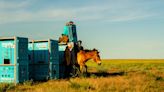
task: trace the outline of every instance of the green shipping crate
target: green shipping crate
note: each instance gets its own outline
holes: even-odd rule
[[[4,38],[0,38],[0,82],[14,83],[18,83],[26,81],[29,79],[28,74],[29,73],[28,70],[28,40],[27,38],[19,37],[6,37]]]

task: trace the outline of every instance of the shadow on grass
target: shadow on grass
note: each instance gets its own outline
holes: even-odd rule
[[[87,73],[87,76],[85,77],[105,77],[116,76],[120,76],[125,75],[125,72],[114,72],[110,73],[106,72],[91,72]]]

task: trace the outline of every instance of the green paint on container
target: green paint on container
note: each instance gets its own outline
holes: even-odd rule
[[[28,47],[29,49],[29,57],[31,58],[30,65],[31,69],[29,69],[30,73],[30,75],[28,75],[32,78],[30,79],[38,80],[42,80],[53,79],[57,77],[58,76],[54,74],[54,72],[58,72],[60,70],[54,70],[53,68],[53,64],[60,64],[59,57],[58,45],[58,41],[49,39],[50,40],[44,40],[34,41],[30,42]]]
[[[23,82],[29,79],[28,72],[29,74],[28,69],[28,40],[27,38],[19,37],[7,37],[3,38],[0,38],[0,82],[15,83],[15,84],[18,83]]]

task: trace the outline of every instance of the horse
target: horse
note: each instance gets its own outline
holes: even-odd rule
[[[94,49],[92,50],[80,50],[77,54],[77,61],[80,67],[80,72],[83,73],[83,69],[85,66],[86,70],[86,74],[87,72],[87,68],[86,64],[85,64],[88,60],[93,59],[93,61],[97,63],[99,65],[101,65],[101,61],[100,56],[98,50]]]
[[[69,40],[68,36],[64,35],[63,34],[60,38],[59,36],[59,42],[58,40],[59,43],[63,42],[64,43],[68,43],[69,41]]]

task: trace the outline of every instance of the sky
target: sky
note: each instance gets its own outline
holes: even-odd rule
[[[83,46],[87,49],[91,49],[95,48],[100,51],[100,55],[102,59],[163,59],[164,57],[164,0],[0,0],[0,37],[6,37],[15,36],[28,37],[29,39],[40,40],[48,39],[49,38],[57,40],[63,31],[63,26],[64,28],[65,23],[71,20],[75,23],[77,27],[77,31],[78,39],[83,41]]]

